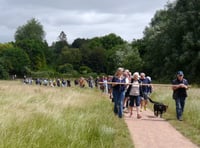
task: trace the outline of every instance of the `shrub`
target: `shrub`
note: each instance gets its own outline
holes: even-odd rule
[[[90,72],[92,72],[91,68],[90,68],[87,66],[82,66],[79,68],[79,72],[82,74],[92,73]]]
[[[65,65],[61,65],[58,67],[58,71],[61,73],[69,73],[73,71],[73,65],[71,64],[63,64]]]

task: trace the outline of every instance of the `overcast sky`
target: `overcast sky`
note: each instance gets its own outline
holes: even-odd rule
[[[46,34],[45,38],[49,44],[57,40],[60,33],[62,30],[66,33],[68,42],[71,43],[78,38],[91,38],[99,36],[103,36],[110,33],[114,33],[119,36],[125,40],[130,42],[134,39],[138,39],[143,37],[143,33],[144,29],[150,22],[154,15],[157,10],[164,9],[167,2],[171,2],[175,0],[171,0],[114,0],[0,0],[0,43],[14,41],[14,35],[18,27],[26,24],[28,20],[34,18],[40,22]]]

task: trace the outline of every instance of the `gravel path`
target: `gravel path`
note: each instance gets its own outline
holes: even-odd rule
[[[199,148],[182,135],[165,120],[161,118],[157,117],[155,117],[152,111],[148,110],[141,113],[142,117],[141,119],[137,119],[136,116],[136,112],[134,109],[133,114],[134,115],[130,118],[128,112],[125,116],[125,122],[126,122],[132,137],[133,143],[134,141],[135,148]]]

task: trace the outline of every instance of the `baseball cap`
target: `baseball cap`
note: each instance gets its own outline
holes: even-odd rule
[[[184,75],[183,71],[179,71],[178,70],[177,75]]]

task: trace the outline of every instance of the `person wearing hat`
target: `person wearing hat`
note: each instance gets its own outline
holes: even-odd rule
[[[183,71],[178,71],[176,77],[177,78],[172,81],[173,98],[175,100],[176,108],[176,116],[179,121],[182,121],[182,117],[184,109],[186,97],[187,97],[188,81],[184,78],[184,74]]]

